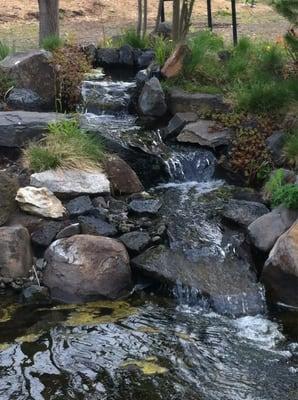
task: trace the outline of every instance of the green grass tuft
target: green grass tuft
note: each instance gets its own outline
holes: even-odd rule
[[[143,37],[138,35],[137,31],[134,29],[128,29],[126,30],[125,30],[120,38],[118,38],[114,44],[116,47],[120,47],[127,44],[133,47],[134,48],[143,50],[150,47],[150,40],[148,36],[146,35]]]
[[[11,48],[5,43],[2,41],[0,41],[0,61],[7,57],[11,52]]]
[[[275,207],[281,205],[283,205],[288,208],[293,209],[298,209],[298,185],[295,184],[285,183],[285,177],[283,169],[278,169],[275,173],[270,179],[266,185],[266,190],[269,194],[271,198],[271,204]]]
[[[174,45],[173,41],[170,40],[162,37],[161,36],[157,36],[153,41],[153,47],[155,55],[155,62],[161,66],[163,66],[174,50]]]
[[[284,148],[283,148],[285,156],[289,163],[290,164],[297,168],[298,166],[298,129],[296,129],[288,135],[287,136],[285,141]]]
[[[50,35],[43,39],[41,46],[44,49],[48,51],[53,51],[59,48],[62,48],[64,44],[64,41],[59,36],[55,35]]]

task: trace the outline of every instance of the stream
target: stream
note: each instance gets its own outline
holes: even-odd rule
[[[99,301],[80,305],[60,304],[34,306],[21,304],[15,294],[0,294],[0,399],[7,400],[165,400],[298,400],[298,318],[289,310],[264,308],[263,312],[253,316],[244,314],[251,308],[250,299],[238,299],[243,306],[244,316],[233,315],[233,307],[227,316],[215,307],[216,299],[212,302],[177,282],[170,297],[162,296],[161,290],[136,290],[129,299],[118,301]],[[216,219],[209,222],[210,208],[214,206],[212,194],[222,190],[226,183],[216,175],[215,158],[210,151],[174,146],[170,146],[170,157],[166,148],[156,155],[163,159],[167,179],[163,178],[147,190],[163,199],[162,212],[169,225],[171,251],[182,250],[188,260],[195,260],[202,257],[209,260],[220,256],[231,259],[236,235],[233,231],[226,233],[220,230]],[[95,131],[100,127],[101,133],[123,147],[128,146],[123,137],[138,135],[142,130],[133,115],[127,113],[134,82],[111,81],[86,81],[83,87],[84,109],[83,124]],[[160,134],[157,130],[152,142],[145,149],[153,153],[159,145],[164,146]],[[253,287],[262,302],[262,288]],[[141,149],[141,145],[134,139],[131,146]],[[220,307],[229,307],[229,302],[221,300]],[[222,276],[223,287],[231,284]],[[197,235],[203,240],[197,241]]]

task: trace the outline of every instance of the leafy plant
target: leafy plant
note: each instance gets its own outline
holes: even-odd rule
[[[297,168],[298,166],[298,131],[296,128],[294,131],[287,135],[283,149],[286,157],[289,163]]]
[[[50,169],[60,168],[71,169],[69,168],[88,170],[100,167],[102,161],[104,156],[104,151],[102,143],[98,139],[82,130],[76,120],[71,119],[50,124],[48,130],[47,136],[38,142],[32,142],[24,151],[24,156],[29,166],[33,171],[38,172]]]
[[[272,206],[276,206],[283,205],[291,209],[298,209],[298,185],[294,184],[286,183],[284,171],[280,169],[275,172],[275,173],[270,179],[265,187],[266,191],[270,194]]]
[[[11,52],[11,50],[9,46],[5,43],[2,41],[0,41],[0,61],[7,57]]]
[[[155,55],[155,61],[161,66],[163,66],[168,58],[169,58],[174,49],[174,45],[172,41],[166,38],[160,37],[162,36],[158,36],[154,39],[153,43],[153,47]]]
[[[41,46],[44,49],[52,52],[57,49],[63,47],[64,43],[64,42],[59,36],[55,35],[50,35],[43,39]]]

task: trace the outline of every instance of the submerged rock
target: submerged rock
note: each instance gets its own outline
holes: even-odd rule
[[[224,218],[237,224],[241,226],[246,227],[263,215],[269,213],[268,208],[264,204],[250,201],[240,200],[231,199],[224,207],[222,214]]]
[[[15,201],[15,197],[18,189],[18,184],[16,179],[9,176],[7,173],[0,171],[0,226],[5,224],[14,210],[16,205]]]
[[[141,113],[146,116],[155,117],[159,117],[164,115],[167,111],[167,107],[165,99],[165,95],[159,81],[156,77],[152,77],[149,81],[145,82],[144,86],[140,95],[138,103]]]
[[[47,264],[43,279],[45,285],[50,289],[52,298],[57,300],[69,302],[86,301],[98,298],[102,298],[115,299],[127,294],[131,288],[131,272],[129,264],[129,258],[125,248],[120,242],[109,238],[86,235],[79,235],[66,239],[61,239],[54,242],[46,252],[45,257]]]
[[[30,182],[32,186],[39,187],[45,187],[57,195],[74,196],[80,194],[93,194],[110,193],[110,183],[106,176],[102,171],[96,170],[92,171],[72,170],[50,170],[31,175]]]
[[[29,187],[20,188],[17,193],[16,200],[22,210],[31,214],[47,218],[58,219],[62,218],[65,214],[65,209],[60,201],[51,191],[44,187],[38,188],[27,186]]]
[[[281,303],[298,308],[298,221],[296,221],[293,226],[278,239],[270,253],[262,273],[262,279],[272,300],[277,303]]]
[[[13,226],[11,227],[4,227],[0,228],[0,276],[14,279],[19,278],[27,277],[32,264],[32,256],[30,240],[30,236],[28,230],[21,226]]]

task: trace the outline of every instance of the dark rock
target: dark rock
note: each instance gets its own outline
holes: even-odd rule
[[[97,66],[110,67],[114,66],[119,65],[119,52],[117,49],[107,48],[99,48],[98,50],[97,48],[97,53],[96,62]]]
[[[14,82],[15,89],[29,89],[36,93],[41,98],[43,103],[47,110],[54,110],[55,104],[56,77],[51,53],[43,50],[31,50],[33,51],[12,54],[4,59],[0,64],[0,73],[3,72],[7,74]]]
[[[86,235],[79,235],[66,239],[56,240],[45,253],[47,264],[43,279],[44,284],[50,289],[52,298],[61,301],[71,302],[88,301],[100,298],[116,299],[124,295],[127,295],[131,289],[131,272],[129,264],[129,258],[126,250],[122,243],[109,238]]]
[[[75,223],[67,226],[60,231],[56,236],[56,239],[68,238],[69,237],[80,234],[81,232],[80,225],[79,223]]]
[[[127,194],[137,193],[143,191],[143,187],[136,173],[126,162],[116,155],[112,155],[105,160],[105,170],[112,186],[112,190],[114,193]]]
[[[165,22],[161,22],[158,26],[155,32],[154,33],[165,38],[171,38],[172,34],[172,27],[170,23]]]
[[[78,218],[78,219],[81,225],[81,229],[83,234],[95,235],[108,236],[115,236],[117,233],[117,229],[112,225],[106,222],[102,219],[91,216],[82,216]]]
[[[145,83],[139,98],[138,105],[140,110],[142,114],[146,116],[159,117],[164,115],[167,111],[167,107],[165,99],[165,95],[159,81],[155,76]]]
[[[119,50],[119,62],[122,66],[129,67],[133,67],[134,65],[135,56],[134,55],[134,51],[133,47],[127,44],[127,45],[122,46]]]
[[[118,239],[125,245],[127,249],[133,252],[139,253],[145,249],[150,243],[150,237],[148,233],[146,232],[137,231],[133,232],[130,232],[123,235]]]
[[[83,44],[82,49],[84,53],[88,58],[89,62],[91,63],[93,67],[96,67],[97,59],[97,49],[95,45],[93,44],[87,44],[89,45],[84,45]]]
[[[198,118],[197,114],[191,112],[188,112],[184,113],[179,113],[175,114],[173,118],[169,121],[166,132],[165,136],[168,137],[173,137],[179,134],[186,125],[190,123],[197,122]]]
[[[272,248],[277,240],[285,231],[289,229],[298,217],[298,212],[294,210],[289,210],[282,206],[276,208],[269,213],[262,216],[249,225],[248,230],[251,240],[255,247],[264,252],[269,252]]]
[[[237,200],[242,200],[250,202],[264,203],[264,200],[261,194],[255,190],[251,188],[245,187],[236,187],[232,194],[233,198]]]
[[[150,78],[150,73],[145,69],[138,71],[135,78],[136,80],[137,87],[138,89],[142,89],[146,81],[147,82]]]
[[[260,203],[241,200],[235,200],[231,199],[224,207],[222,214],[224,218],[243,227],[246,227],[263,215],[269,213],[268,208],[264,204]]]
[[[96,207],[108,208],[108,207],[107,203],[104,197],[100,196],[96,197],[92,200],[92,202],[95,208]]]
[[[265,264],[262,274],[262,279],[266,286],[269,295],[272,301],[276,303],[280,303],[297,308],[298,306],[298,220],[294,225],[278,239],[270,253],[269,257]]]
[[[21,295],[22,302],[28,304],[46,304],[50,302],[50,296],[48,288],[41,286],[36,285],[32,285],[28,287],[23,289]]]
[[[4,227],[0,228],[0,276],[11,278],[20,278],[27,277],[32,264],[32,257],[30,240],[30,236],[27,229],[21,226],[13,226],[11,227]]]
[[[117,213],[115,214],[123,213],[127,213],[128,210],[128,206],[124,201],[118,200],[111,198],[109,201],[109,211],[112,213]]]
[[[47,108],[44,103],[43,99],[36,93],[29,89],[13,89],[9,94],[6,101],[9,108],[13,110],[36,111],[41,111]]]
[[[172,89],[169,93],[169,108],[170,112],[174,115],[179,112],[195,112],[199,114],[205,114],[206,112],[225,111],[228,109],[227,105],[225,104],[221,95],[216,95],[200,93],[188,93],[183,91],[179,89]]]
[[[279,131],[275,132],[270,136],[266,139],[266,145],[269,151],[276,166],[282,166],[284,162],[283,147],[285,136],[283,132]]]
[[[109,213],[109,211],[105,208],[99,206],[91,209],[87,214],[87,215],[96,217],[97,218],[104,219],[102,220],[107,220]]]
[[[18,188],[18,183],[16,179],[12,177],[10,177],[7,173],[0,171],[0,226],[5,224],[9,218],[12,214],[16,207],[15,198]]]
[[[89,196],[80,196],[71,200],[66,204],[66,208],[70,217],[73,217],[81,215],[86,214],[91,211],[94,207]]]
[[[162,205],[160,201],[158,200],[152,199],[148,199],[150,200],[134,200],[129,203],[129,210],[134,213],[141,215],[151,215],[153,216],[157,214],[160,209]]]
[[[152,50],[148,50],[143,52],[142,52],[140,56],[137,59],[137,66],[140,68],[146,68],[154,61],[155,55],[154,51]]]
[[[31,234],[31,238],[33,243],[40,246],[48,247],[54,240],[58,232],[62,229],[63,225],[63,223],[62,222],[52,221],[47,221],[43,223],[41,227],[40,227]]]
[[[11,112],[0,112],[0,146],[7,147],[20,147],[30,140],[39,139],[46,133],[49,123],[66,118],[63,114],[51,113],[46,113],[23,111],[15,111]]]

